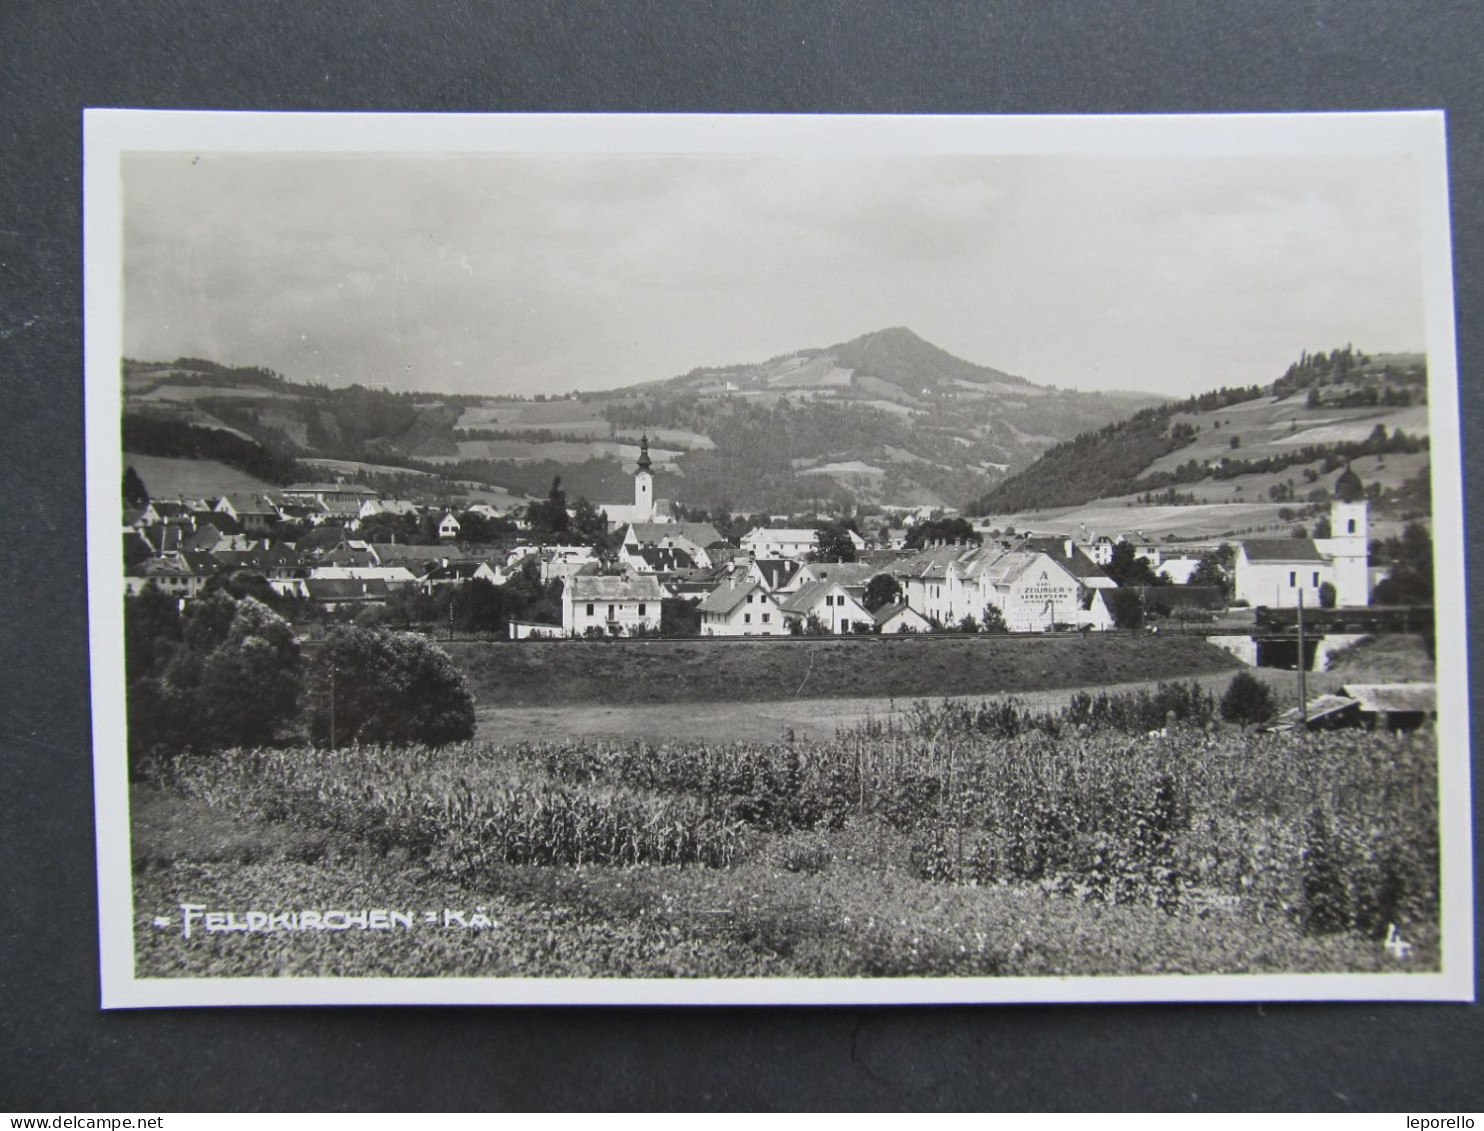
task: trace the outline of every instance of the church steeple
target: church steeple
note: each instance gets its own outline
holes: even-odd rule
[[[634,521],[647,523],[654,520],[655,508],[653,489],[652,461],[649,455],[647,433],[641,440],[640,452],[635,473],[635,486]]]

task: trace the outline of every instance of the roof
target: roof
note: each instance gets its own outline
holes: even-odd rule
[[[644,546],[637,551],[647,564],[656,570],[666,572],[693,567],[694,562],[691,556],[683,550],[675,547],[658,547]]]
[[[853,563],[810,563],[806,567],[815,578],[821,580],[834,580],[845,586],[862,585],[884,570],[876,564],[855,562]]]
[[[1431,713],[1436,711],[1436,689],[1434,683],[1369,684],[1347,684],[1340,690],[1359,702],[1361,710],[1367,713]]]
[[[647,574],[630,577],[611,575],[598,575],[578,574],[568,580],[566,592],[572,601],[631,600],[662,600],[664,593],[663,588],[653,575]]]
[[[884,606],[877,610],[874,616],[874,620],[877,625],[884,625],[899,615],[911,615],[927,624],[927,618],[903,602],[896,602]]]
[[[801,568],[801,563],[790,559],[761,558],[753,560],[766,586],[771,589],[777,589],[787,584]]]
[[[319,601],[350,600],[362,600],[384,598],[389,594],[386,581],[380,578],[351,579],[311,577],[304,581],[310,597]]]
[[[818,532],[815,528],[755,528],[744,535],[744,540],[779,542],[798,542],[804,544],[813,544],[816,540]]]
[[[712,524],[693,522],[629,523],[625,541],[634,541],[641,545],[682,538],[704,548],[724,540]]]
[[[748,594],[761,593],[766,597],[766,591],[754,581],[738,584],[724,583],[713,590],[696,606],[702,613],[728,614],[745,602]]]
[[[1051,537],[1026,538],[1025,548],[1035,550],[1045,554],[1080,581],[1112,580],[1082,549],[1072,542],[1072,552],[1069,557],[1065,551],[1070,539]]]
[[[481,569],[492,573],[487,562],[479,560],[452,561],[444,565],[436,566],[426,574],[425,580],[430,581],[461,580],[471,580],[476,579]]]
[[[1357,700],[1340,695],[1325,694],[1309,700],[1302,719],[1298,708],[1292,708],[1282,713],[1268,728],[1272,730],[1288,730],[1300,725],[1301,720],[1311,724],[1354,708],[1358,705]]]
[[[1327,562],[1331,560],[1321,553],[1312,539],[1287,538],[1289,539],[1276,539],[1245,540],[1241,544],[1249,561],[1292,562]]]
[[[812,610],[826,593],[839,589],[843,591],[843,587],[839,582],[832,580],[824,580],[806,584],[782,601],[779,607],[785,612],[806,613]]]

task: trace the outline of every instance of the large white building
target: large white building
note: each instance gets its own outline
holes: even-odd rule
[[[1336,484],[1337,494],[1345,496],[1332,503],[1330,517],[1331,537],[1320,539],[1250,539],[1240,543],[1235,560],[1233,599],[1255,607],[1290,608],[1302,603],[1309,608],[1322,607],[1324,586],[1333,586],[1336,606],[1361,607],[1369,605],[1370,593],[1368,506],[1361,491],[1359,478],[1348,469]]]
[[[1047,553],[1032,549],[1010,549],[993,542],[978,546],[950,546],[925,551],[896,565],[894,571],[903,589],[904,601],[915,611],[945,626],[955,625],[969,615],[980,621],[987,606],[998,610],[1010,631],[1044,631],[1058,624],[1104,627],[1102,619],[1083,607],[1083,587],[1078,577]]]
[[[567,581],[562,595],[563,631],[567,636],[585,636],[592,627],[609,636],[631,635],[640,630],[653,632],[659,630],[664,592],[659,581],[652,575],[624,576],[598,575],[576,575]]]

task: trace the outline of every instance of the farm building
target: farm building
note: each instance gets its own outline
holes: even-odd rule
[[[1337,693],[1322,695],[1308,701],[1303,720],[1297,707],[1285,712],[1268,729],[1289,730],[1305,725],[1312,730],[1358,727],[1368,729],[1411,730],[1437,718],[1435,683],[1411,683],[1407,684],[1352,684],[1341,687]]]
[[[722,584],[705,597],[697,607],[701,617],[701,634],[708,636],[782,635],[787,631],[784,614],[776,600],[760,585],[753,581],[733,579]]]
[[[584,636],[593,628],[607,635],[625,635],[640,631],[658,631],[664,592],[658,580],[652,575],[626,576],[592,575],[583,574],[572,577],[566,584],[563,593],[563,632],[569,636]]]

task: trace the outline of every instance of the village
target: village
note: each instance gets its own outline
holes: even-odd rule
[[[757,526],[731,544],[710,522],[678,521],[668,500],[656,499],[646,436],[633,471],[633,502],[597,505],[616,550],[529,539],[531,524],[520,508],[505,516],[483,503],[455,510],[381,496],[371,487],[345,481],[292,484],[279,492],[149,500],[124,511],[125,590],[132,596],[150,587],[187,603],[230,576],[321,616],[349,620],[410,590],[430,596],[483,581],[498,588],[523,573],[545,587],[560,582],[560,620],[510,618],[503,627],[511,639],[677,635],[661,614],[667,602],[690,609],[688,634],[711,637],[1000,631],[1018,633],[1154,628],[1161,615],[1182,624],[1208,622],[1227,608],[1361,608],[1370,604],[1373,586],[1385,573],[1369,564],[1368,504],[1359,478],[1350,470],[1339,476],[1324,538],[1247,539],[1231,547],[1190,543],[1165,544],[1105,533],[1085,538],[1001,531],[955,519],[954,538],[911,538],[911,524],[873,543],[851,528]],[[378,540],[366,534],[378,515],[419,520],[436,531],[436,544]],[[471,545],[464,529],[505,517],[518,533],[509,547]],[[305,532],[290,540],[274,536],[287,522]]]

